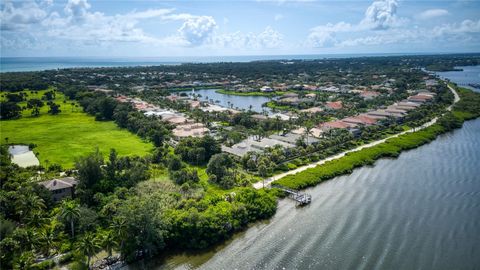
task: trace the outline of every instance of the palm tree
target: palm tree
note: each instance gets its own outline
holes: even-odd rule
[[[74,236],[74,221],[80,217],[80,209],[78,203],[72,200],[66,200],[62,202],[60,212],[60,217],[70,223],[71,235],[72,239]]]
[[[33,252],[29,251],[25,252],[23,252],[19,257],[15,259],[13,265],[13,269],[31,269],[31,265],[34,264],[35,260],[35,256],[34,256]]]
[[[306,145],[308,145],[308,138],[310,135],[311,131],[313,127],[313,123],[310,121],[306,121],[304,125],[305,131]]]
[[[16,202],[18,204],[16,207],[19,214],[24,218],[28,217],[31,213],[35,213],[34,212],[43,210],[45,207],[44,200],[32,192],[28,191],[26,195],[22,195]]]
[[[51,251],[54,246],[57,239],[57,235],[55,231],[55,226],[51,225],[48,225],[42,229],[39,235],[39,241],[44,255],[48,257],[51,255]]]
[[[87,232],[80,240],[77,245],[77,251],[78,251],[83,255],[87,257],[87,268],[90,269],[90,263],[91,259],[101,248],[100,242],[98,238],[96,237],[94,233],[90,232]]]
[[[121,239],[119,249],[120,247],[120,252],[122,249],[124,244],[124,240],[127,236],[127,223],[125,219],[121,218],[115,218],[110,226],[110,227],[117,238],[117,239]]]
[[[118,246],[118,241],[115,234],[112,230],[108,230],[110,231],[106,231],[102,236],[102,246],[108,253],[108,255],[109,259],[112,255],[112,251]]]

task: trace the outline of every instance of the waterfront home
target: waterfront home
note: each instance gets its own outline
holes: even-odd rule
[[[45,187],[47,189],[52,193],[52,197],[55,202],[57,202],[65,198],[74,198],[75,188],[78,182],[75,178],[71,177],[63,177],[65,178],[54,179],[46,181],[40,182],[38,184]]]
[[[264,115],[260,114],[254,114],[250,116],[252,117],[251,118],[255,120],[263,121],[268,119],[268,117]]]
[[[301,134],[293,133],[286,133],[288,134],[276,135],[277,134],[269,136],[269,138],[272,139],[296,145],[296,144],[298,140],[302,140],[306,142],[310,145],[310,144],[317,143],[319,140],[309,135],[306,139],[305,133]]]
[[[275,91],[270,87],[268,86],[264,86],[260,88],[260,91],[263,92],[271,92]]]
[[[393,117],[398,119],[402,119],[405,115],[406,114],[402,113],[389,112],[385,110],[376,110],[374,111],[373,111],[366,113],[368,117],[379,119],[385,119],[389,117]]]
[[[279,145],[285,148],[290,148],[295,147],[295,144],[289,143],[282,141],[270,138],[265,138],[257,139],[253,137],[249,137],[243,141],[234,145],[230,147],[222,146],[222,151],[228,153],[241,157],[247,153],[252,151],[255,152],[260,152],[264,151],[267,147],[273,147]]]
[[[421,93],[416,95],[408,97],[408,101],[419,103],[424,103],[433,99],[433,95]]]
[[[351,124],[355,124],[364,126],[368,126],[373,125],[377,123],[377,119],[361,114],[363,115],[358,115],[353,117],[349,117],[342,119],[343,122]]]

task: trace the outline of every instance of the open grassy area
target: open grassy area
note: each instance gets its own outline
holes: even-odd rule
[[[115,148],[119,155],[145,155],[153,148],[152,144],[145,142],[140,138],[126,130],[118,128],[114,122],[103,122],[95,121],[94,117],[90,116],[83,112],[81,108],[76,106],[70,101],[63,103],[65,97],[58,92],[54,103],[61,105],[62,112],[57,115],[51,115],[47,113],[48,109],[47,105],[41,108],[41,114],[37,117],[32,117],[29,109],[23,112],[23,117],[19,119],[0,121],[0,127],[1,139],[3,143],[7,137],[9,144],[28,144],[33,143],[37,145],[34,150],[42,165],[49,165],[55,163],[62,165],[65,169],[73,167],[76,158],[87,154],[95,150],[96,146],[107,157],[111,148]],[[40,90],[38,94],[29,94],[28,98],[39,97],[45,92]]]

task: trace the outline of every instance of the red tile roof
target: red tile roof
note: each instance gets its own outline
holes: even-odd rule
[[[325,106],[331,109],[339,109],[343,108],[342,102],[340,101],[336,101],[334,102],[326,102],[326,105]]]

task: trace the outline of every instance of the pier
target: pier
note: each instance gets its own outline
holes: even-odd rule
[[[296,190],[287,188],[279,185],[272,185],[272,188],[276,188],[281,190],[287,193],[289,198],[296,201],[296,204],[301,206],[309,204],[311,202],[312,198],[310,194],[304,193],[301,192]]]

